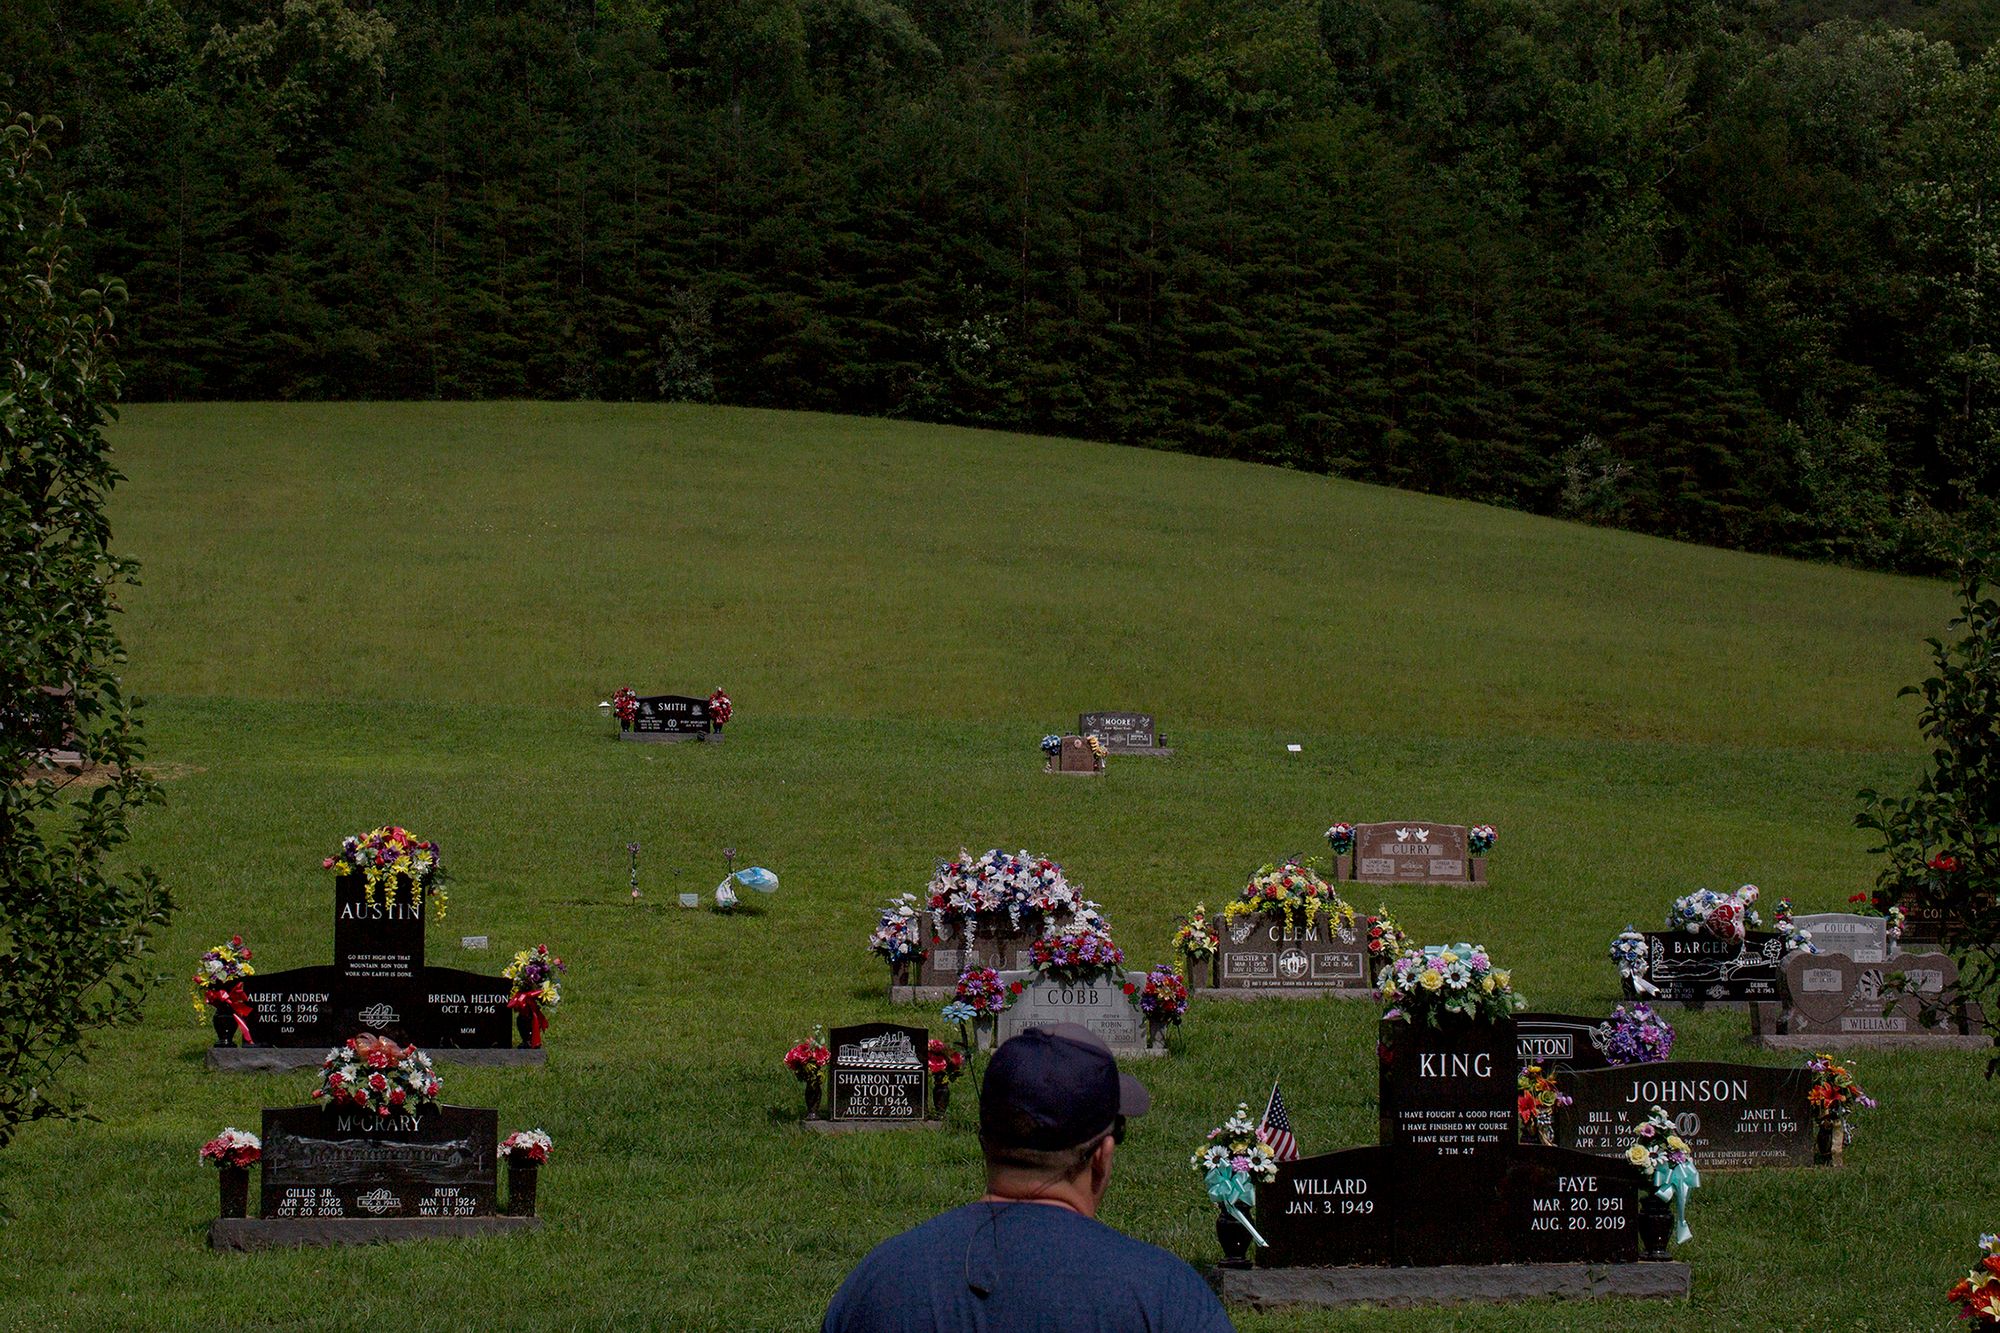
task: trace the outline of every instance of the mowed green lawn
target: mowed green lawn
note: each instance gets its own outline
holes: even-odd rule
[[[795,1129],[800,1097],[777,1057],[814,1025],[901,1016],[863,942],[879,902],[923,887],[937,856],[999,844],[1053,855],[1106,909],[1135,961],[1160,961],[1176,913],[1226,899],[1261,860],[1316,849],[1329,821],[1413,817],[1499,826],[1490,889],[1366,889],[1425,939],[1485,942],[1537,1007],[1607,1011],[1617,990],[1604,945],[1628,921],[1651,925],[1676,893],[1753,881],[1809,910],[1837,908],[1874,873],[1851,817],[1857,787],[1906,783],[1919,765],[1910,703],[1894,699],[1952,609],[1942,586],[1706,550],[1290,472],[1096,445],[807,415],[633,406],[492,404],[134,407],[114,433],[131,480],[116,500],[117,543],[146,562],[124,629],[168,803],[143,815],[133,852],[159,868],[182,902],[144,1026],[109,1036],[77,1081],[101,1119],[26,1131],[0,1159],[5,1313],[31,1327],[316,1327],[368,1317],[406,1327],[806,1328],[869,1245],[979,1190],[974,1092],[964,1083],[945,1133],[822,1138]],[[183,976],[202,946],[241,931],[268,969],[330,960],[329,882],[319,862],[341,835],[387,821],[440,840],[457,879],[448,919],[431,927],[432,960],[498,971],[511,949],[545,940],[572,964],[544,1071],[445,1070],[447,1100],[499,1107],[503,1128],[546,1126],[557,1146],[541,1190],[546,1229],[531,1238],[241,1256],[207,1251],[216,1186],[194,1150],[214,1130],[305,1099],[311,1077],[212,1075]],[[1976,1053],[1864,1055],[1858,1069],[1881,1102],[1840,1171],[1714,1175],[1695,1199],[1692,1303],[1248,1315],[1243,1328],[1950,1328],[1940,1295],[2000,1216],[1995,1092]],[[1186,1161],[1199,1134],[1280,1074],[1307,1153],[1374,1141],[1373,1007],[1327,1001],[1197,1007],[1169,1059],[1142,1066],[1157,1108],[1121,1150],[1105,1220],[1201,1263],[1214,1259],[1213,1216]],[[739,709],[725,746],[620,746],[596,704],[622,683],[647,692],[730,690]],[[1102,781],[1045,777],[1035,742],[1090,707],[1155,710],[1178,754],[1116,761]],[[784,879],[756,916],[670,909],[675,891],[712,889],[726,844]],[[1740,1014],[1687,1018],[1678,1055],[1751,1059]],[[642,842],[643,906],[629,902],[624,844]]]

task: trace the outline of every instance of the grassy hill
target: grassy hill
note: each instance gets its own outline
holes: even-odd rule
[[[819,416],[685,408],[504,404],[138,407],[120,425],[119,545],[146,562],[124,629],[169,802],[142,818],[134,851],[160,868],[183,902],[145,1027],[112,1036],[80,1079],[101,1121],[30,1129],[0,1161],[12,1312],[70,1326],[315,1326],[364,1295],[422,1326],[536,1323],[738,1329],[811,1327],[843,1271],[878,1238],[977,1191],[973,1095],[954,1103],[949,1133],[826,1141],[793,1129],[797,1092],[776,1057],[813,1025],[896,1015],[863,940],[880,901],[922,887],[938,855],[999,844],[1052,854],[1104,906],[1136,961],[1163,961],[1173,916],[1200,898],[1218,905],[1261,860],[1316,848],[1329,821],[1413,817],[1498,825],[1490,890],[1366,890],[1422,936],[1486,942],[1537,1007],[1607,1010],[1617,991],[1604,944],[1691,888],[1753,881],[1809,910],[1833,909],[1872,879],[1852,792],[1915,772],[1913,713],[1894,698],[1951,610],[1940,586],[1703,549],[1273,469],[1060,441]],[[193,1150],[214,1129],[305,1098],[307,1076],[212,1076],[180,975],[206,943],[240,930],[268,969],[328,961],[330,888],[318,862],[343,834],[392,820],[441,841],[456,879],[449,918],[430,932],[432,961],[497,971],[509,950],[546,940],[573,965],[545,1072],[446,1070],[447,1100],[500,1107],[503,1127],[546,1126],[558,1145],[542,1190],[547,1229],[532,1239],[248,1257],[211,1256],[202,1242],[215,1191]],[[1877,1055],[1859,1066],[1882,1103],[1841,1172],[1716,1175],[1697,1197],[1690,1306],[1466,1311],[1426,1328],[1942,1327],[1940,1296],[2000,1193],[1993,1096],[1976,1055]],[[1197,1008],[1171,1059],[1144,1069],[1158,1107],[1123,1149],[1106,1220],[1200,1262],[1213,1258],[1212,1215],[1184,1164],[1194,1137],[1281,1072],[1306,1152],[1374,1141],[1372,1008],[1331,1002]],[[1035,741],[1097,707],[1155,710],[1179,753],[1078,784],[1043,777]],[[595,705],[621,683],[652,692],[728,689],[739,707],[726,746],[618,746]],[[713,888],[725,844],[784,878],[763,914],[730,919],[665,907],[675,891]],[[1679,1055],[1745,1059],[1740,1015],[1690,1016]],[[1248,1329],[1392,1328],[1407,1315],[1244,1316]],[[643,907],[628,901],[624,844],[642,842]],[[491,935],[494,954],[462,952],[462,933]]]

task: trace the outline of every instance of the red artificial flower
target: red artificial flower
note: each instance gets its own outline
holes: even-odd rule
[[[367,1082],[370,1089],[380,1092],[387,1087],[387,1080],[382,1074],[377,1073],[370,1076]]]
[[[1950,1289],[1946,1297],[1947,1301],[1953,1303],[1962,1302],[1970,1293],[1972,1288],[1969,1280],[1962,1279]]]
[[[1009,988],[1010,993],[1017,996],[1023,993],[1025,987],[1023,982],[1017,980],[1010,983]]]
[[[345,1080],[342,1073],[336,1071],[329,1076],[329,1084],[336,1089],[340,1087]]]
[[[1966,1308],[1974,1313],[1987,1319],[2000,1320],[2000,1283],[1990,1282],[1974,1290],[1966,1302]]]
[[[1126,982],[1123,987],[1123,993],[1129,996],[1135,993],[1136,988],[1133,983]]]
[[[1869,895],[1865,893],[1858,892],[1850,896],[1847,901],[1851,903],[1864,901],[1868,899]]]
[[[1982,1259],[1982,1265],[1990,1273],[2000,1277],[2000,1256],[1988,1255]]]
[[[1517,1109],[1520,1119],[1524,1122],[1533,1122],[1539,1110],[1539,1103],[1532,1093],[1523,1092],[1518,1096]]]
[[[1946,874],[1955,873],[1960,869],[1960,862],[1955,856],[1941,853],[1932,857],[1928,863],[1930,869]]]
[[[406,1099],[406,1093],[402,1088],[393,1089],[390,1095],[389,1100],[391,1105],[399,1107],[403,1105]]]

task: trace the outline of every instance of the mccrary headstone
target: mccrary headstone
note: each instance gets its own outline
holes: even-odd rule
[[[489,1217],[496,1212],[497,1164],[497,1111],[439,1104],[419,1114],[381,1116],[368,1111],[318,1107],[265,1108],[262,1119],[261,1214],[264,1219]]]

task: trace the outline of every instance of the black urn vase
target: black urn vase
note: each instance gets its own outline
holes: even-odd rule
[[[242,1218],[246,1216],[249,1173],[247,1167],[224,1164],[219,1167],[219,1218]]]
[[[1216,1224],[1216,1233],[1223,1252],[1221,1267],[1232,1269],[1248,1269],[1251,1265],[1248,1255],[1252,1241],[1249,1230],[1223,1210],[1219,1209]]]
[[[229,1047],[234,1044],[237,1033],[236,1016],[229,1008],[219,1005],[211,1005],[211,1019],[215,1035],[214,1046],[219,1047]]]
[[[1638,1227],[1642,1245],[1641,1259],[1648,1261],[1664,1261],[1670,1258],[1668,1247],[1674,1225],[1673,1211],[1667,1200],[1659,1196],[1649,1185],[1642,1190],[1638,1220]]]

